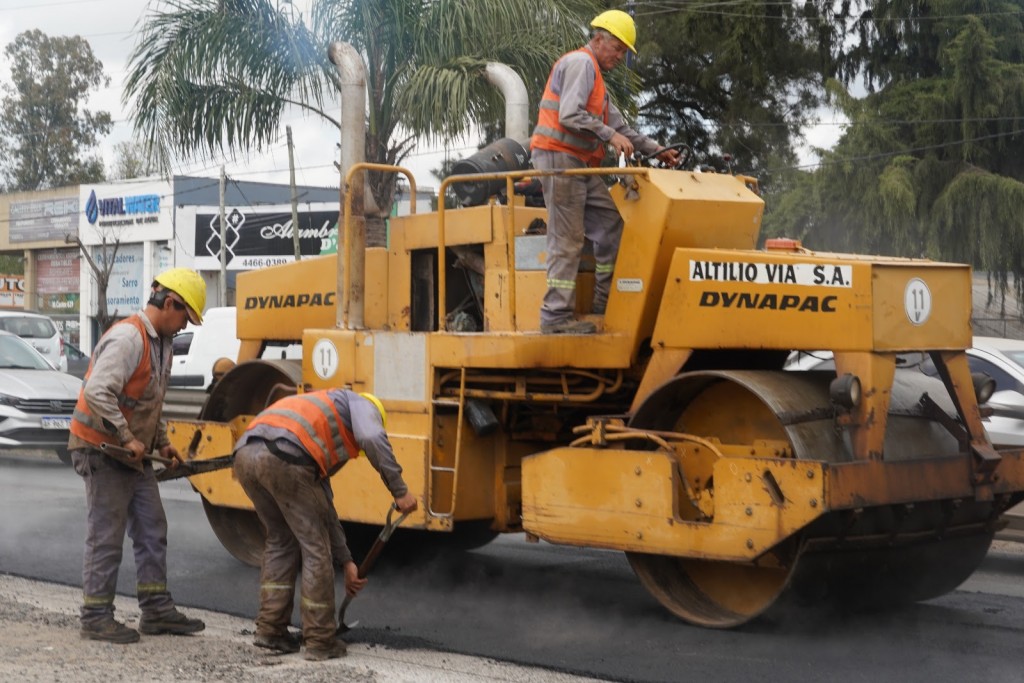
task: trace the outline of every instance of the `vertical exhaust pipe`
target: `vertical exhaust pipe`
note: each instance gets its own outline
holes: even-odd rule
[[[329,46],[328,55],[339,75],[341,104],[340,165],[342,176],[339,193],[338,276],[336,287],[336,300],[339,304],[346,299],[344,293],[345,271],[350,273],[348,329],[362,329],[364,325],[364,304],[366,231],[365,172],[356,173],[347,188],[343,180],[354,165],[365,161],[366,70],[362,58],[356,49],[348,43],[334,42]],[[350,261],[345,263],[343,226],[344,209],[347,193],[352,196],[352,222],[350,238]],[[341,329],[345,323],[345,313],[340,305],[336,309],[336,326]]]
[[[505,101],[505,125],[504,136],[513,139],[528,148],[529,130],[529,96],[525,85],[521,77],[510,67],[502,63],[490,62],[485,66],[485,78],[502,93]]]

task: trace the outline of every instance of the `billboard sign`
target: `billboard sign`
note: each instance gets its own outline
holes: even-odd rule
[[[80,293],[80,274],[81,258],[77,248],[42,251],[36,253],[37,273],[37,291],[41,311],[49,313],[79,313]]]
[[[11,202],[9,206],[9,244],[49,241],[64,241],[66,236],[78,234],[79,197],[19,202]]]
[[[292,219],[290,210],[270,211],[261,206],[259,211],[249,209],[231,208],[226,210],[225,235],[227,269],[232,270],[249,270],[292,262],[294,258]],[[338,210],[302,211],[298,213],[300,252],[303,256],[315,256],[336,252]],[[219,213],[203,209],[196,212],[194,241],[195,267],[200,270],[220,270],[220,224]]]

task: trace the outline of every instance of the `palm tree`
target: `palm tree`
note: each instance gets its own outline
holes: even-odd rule
[[[139,137],[166,169],[173,154],[192,159],[207,154],[259,152],[278,138],[283,110],[289,105],[341,127],[335,114],[327,109],[339,86],[337,74],[327,57],[327,46],[338,39],[352,44],[362,55],[367,67],[368,113],[366,160],[399,165],[418,140],[450,140],[466,133],[474,125],[488,126],[502,119],[500,94],[480,77],[488,61],[507,63],[522,76],[533,97],[538,99],[551,66],[560,54],[582,43],[588,21],[600,7],[590,0],[314,0],[309,21],[285,0],[167,0],[142,21],[140,38],[130,57],[124,96]],[[390,206],[395,177],[371,175],[369,181],[379,206]]]

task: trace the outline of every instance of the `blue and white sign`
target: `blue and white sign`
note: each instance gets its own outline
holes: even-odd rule
[[[173,207],[172,185],[168,182],[142,182],[104,185],[81,185],[80,190],[80,206],[79,235],[84,244],[92,246],[118,241],[122,243],[164,240],[170,240],[173,235],[172,217]]]
[[[117,251],[106,294],[108,313],[120,317],[129,315],[141,309],[148,298],[149,284],[144,278],[144,253],[142,244],[121,244]],[[100,265],[105,263],[107,258],[102,247],[93,250],[93,259]],[[107,252],[113,252],[108,247]]]

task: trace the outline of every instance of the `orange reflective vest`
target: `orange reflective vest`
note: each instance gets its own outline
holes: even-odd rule
[[[559,122],[559,110],[560,96],[552,90],[552,78],[558,66],[557,62],[547,82],[539,108],[538,122],[531,140],[531,148],[536,148],[573,154],[589,166],[599,166],[605,155],[604,141],[586,131],[573,131],[566,128]],[[606,89],[602,73],[595,56],[588,49],[582,48],[575,52],[582,52],[589,56],[593,63],[595,72],[595,79],[591,93],[586,104],[586,109],[589,113],[607,123],[608,115]]]
[[[346,427],[329,394],[329,390],[321,390],[287,397],[276,402],[269,408],[260,413],[249,425],[248,430],[260,424],[287,430],[299,440],[305,450],[316,462],[323,477],[327,477],[350,459],[358,457],[360,450],[350,429]]]
[[[134,326],[139,332],[143,341],[143,348],[140,361],[118,398],[119,407],[126,420],[130,420],[133,411],[151,379],[152,367],[150,352],[151,346],[148,331],[139,315],[134,315],[115,324],[126,324]],[[84,441],[96,446],[105,443],[121,446],[121,442],[112,426],[105,425],[102,420],[92,414],[85,399],[85,387],[91,374],[95,356],[90,362],[74,411],[71,423],[70,432]]]

